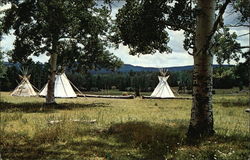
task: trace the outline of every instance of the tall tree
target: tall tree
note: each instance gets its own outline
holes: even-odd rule
[[[132,55],[145,54],[151,54],[157,51],[161,53],[167,53],[171,51],[167,44],[169,40],[168,34],[166,28],[172,30],[183,30],[185,36],[184,47],[193,57],[194,61],[193,84],[193,103],[191,113],[191,118],[188,133],[188,137],[200,137],[214,134],[213,123],[212,96],[212,66],[214,54],[211,49],[215,47],[219,50],[220,45],[214,43],[214,36],[219,27],[223,26],[223,15],[227,6],[230,2],[230,0],[226,0],[220,3],[215,0],[199,0],[195,1],[189,0],[154,0],[156,1],[146,0],[142,1],[138,0],[127,0],[124,6],[119,11],[117,15],[116,26],[116,34],[113,39],[114,42],[121,43],[128,46]],[[228,36],[232,41],[235,37]],[[216,14],[218,9],[218,14],[215,18]]]
[[[48,91],[46,99],[46,103],[55,103],[54,94],[54,89],[55,77],[58,64],[65,66],[66,65],[72,64],[75,69],[83,70],[96,69],[103,67],[113,69],[121,65],[121,61],[115,56],[107,50],[108,45],[107,40],[107,34],[109,30],[109,10],[104,6],[98,6],[95,0],[89,0],[85,1],[77,0],[24,0],[14,5],[5,13],[3,30],[6,34],[13,28],[16,39],[14,45],[15,46],[12,57],[14,61],[19,61],[24,62],[32,56],[38,56],[41,54],[45,54],[50,56],[50,67],[48,85]]]
[[[214,134],[213,123],[212,97],[212,75],[213,55],[208,48],[211,46],[211,36],[213,36],[213,32],[215,19],[215,0],[207,0],[209,1],[197,0],[197,8],[201,11],[197,15],[196,23],[195,40],[195,49],[193,53],[194,64],[193,79],[193,103],[191,113],[191,117],[189,129],[188,134],[189,136],[210,135]]]
[[[6,71],[6,68],[3,63],[3,53],[0,49],[0,78],[4,78],[3,77]]]

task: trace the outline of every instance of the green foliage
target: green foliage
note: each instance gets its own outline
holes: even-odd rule
[[[250,8],[249,1],[247,0],[237,0],[233,1],[234,5],[233,6],[236,11],[236,12],[240,12],[241,14],[241,16],[239,18],[240,21],[244,23],[244,22],[249,21],[250,13]]]
[[[156,2],[145,0],[147,1],[143,1],[132,0],[130,1],[126,1],[126,4],[119,11],[116,18],[117,32],[115,36],[114,41],[117,43],[123,42],[124,45],[128,45],[130,49],[130,54],[134,55],[139,54],[152,54],[158,51],[161,53],[166,52],[170,52],[171,50],[167,45],[169,39],[168,34],[165,29],[166,27],[163,11],[166,6],[162,5],[161,1]]]
[[[108,51],[107,48],[108,44],[107,39],[109,27],[109,11],[106,6],[98,7],[97,8],[96,1],[90,0],[83,2],[79,0],[66,0],[68,1],[60,0],[44,0],[40,1],[26,0],[19,3],[17,6],[13,5],[11,9],[7,10],[3,23],[3,29],[6,34],[12,29],[14,29],[14,35],[17,37],[14,44],[15,47],[13,52],[12,59],[15,61],[26,62],[30,55],[38,56],[41,54],[45,54],[49,55],[54,53],[58,53],[58,64],[62,66],[71,66],[80,70],[86,71],[92,69],[98,69],[102,67],[113,69],[120,66],[122,64],[121,60]]]
[[[243,88],[243,86],[248,86],[249,84],[249,65],[247,61],[243,63],[239,63],[239,64],[235,66],[225,67],[218,67],[214,69],[213,81],[214,87],[215,88],[221,88],[219,89],[226,88],[230,88],[238,86],[241,91]]]
[[[195,44],[195,40],[196,16],[201,13],[200,9],[196,7],[198,2],[194,1],[176,0],[177,1],[169,0],[160,0],[156,1],[146,0],[142,1],[138,0],[130,0],[118,11],[116,22],[116,34],[114,37],[113,41],[117,43],[122,43],[130,48],[130,54],[134,55],[147,54],[152,54],[158,51],[161,53],[172,51],[167,45],[169,40],[167,29],[174,30],[183,30],[185,38],[183,43],[184,49],[192,53],[196,52],[194,44]],[[225,61],[229,61],[232,59],[238,61],[241,54],[242,54],[240,44],[236,42],[237,36],[235,33],[230,34],[228,29],[224,29],[223,31],[215,35],[215,44],[211,44],[212,53],[216,55],[219,63],[223,63]],[[231,3],[234,9],[233,12],[239,11],[242,15],[241,21],[247,23],[247,17],[249,17],[249,6],[245,0],[239,0],[237,1],[232,1]],[[217,5],[216,9],[219,10],[221,6],[221,2],[217,1]],[[223,27],[223,22],[220,22],[220,26],[217,28]]]
[[[217,61],[219,64],[223,64],[226,60],[228,64],[231,61],[229,60],[234,60],[237,62],[239,61],[242,54],[241,48],[240,47],[240,43],[237,42],[237,35],[234,31],[234,33],[230,33],[228,28],[224,28],[222,32],[217,32],[219,33],[215,35],[215,45],[213,48],[213,52],[217,57]]]
[[[239,82],[240,83],[241,83],[246,86],[250,85],[249,84],[250,78],[249,80],[250,74],[250,64],[249,60],[250,59],[246,60],[247,61],[243,63],[239,63],[236,67],[235,72],[235,77],[236,75]]]
[[[194,49],[194,40],[195,24],[196,20],[195,17],[198,12],[194,6],[196,2],[181,0],[171,1],[173,0],[163,0],[153,1],[147,0],[143,1],[135,0],[126,1],[126,4],[119,11],[117,15],[116,24],[116,33],[117,33],[114,37],[114,42],[118,43],[122,42],[130,48],[130,54],[134,55],[147,54],[152,54],[158,51],[161,53],[167,53],[172,51],[167,45],[169,40],[167,29],[174,30],[181,30],[185,31],[184,48],[187,50]]]
[[[234,68],[232,67],[219,67],[214,70],[214,74],[213,77],[216,78],[223,78],[229,76],[235,76],[233,75],[234,73]]]
[[[88,74],[84,75],[75,73],[70,73],[68,74],[68,78],[77,86],[82,90],[95,91],[106,90],[110,90],[113,88],[112,87],[121,91],[136,91],[134,90],[138,89],[141,91],[152,91],[158,83],[157,74],[159,73],[155,72],[134,72],[131,74],[133,72],[126,73],[121,73],[117,72],[119,73],[99,74]]]
[[[192,2],[188,2],[183,0],[179,0],[175,1],[174,6],[172,0],[164,0],[152,1],[148,0],[142,1],[134,0],[126,1],[126,4],[119,11],[117,15],[116,24],[116,35],[112,38],[115,43],[122,43],[130,48],[130,54],[134,55],[147,54],[152,54],[158,51],[161,53],[168,53],[172,51],[167,45],[169,41],[168,33],[166,29],[175,30],[184,30],[186,34],[186,38],[184,42],[184,47],[187,51],[190,48],[194,48],[193,43],[193,36],[195,28],[195,19],[196,11]]]
[[[4,78],[2,77],[4,76],[6,72],[6,68],[3,63],[3,53],[0,49],[0,78]]]
[[[17,80],[19,80],[18,73],[19,75],[19,73],[18,69],[14,66],[12,67],[8,67],[6,73],[6,75],[2,78],[1,89],[1,90],[6,91],[13,90],[17,85]]]
[[[235,71],[234,67],[219,67],[214,69],[213,82],[214,88],[221,88],[219,89],[231,88],[237,85],[238,83],[238,82],[235,76]]]

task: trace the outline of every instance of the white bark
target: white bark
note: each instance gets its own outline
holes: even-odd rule
[[[196,34],[195,41],[195,51],[193,56],[194,60],[193,83],[193,103],[191,113],[191,117],[189,129],[188,136],[194,137],[198,137],[207,135],[211,135],[214,133],[213,126],[213,122],[212,99],[212,76],[213,70],[212,72],[213,55],[208,51],[206,46],[208,42],[208,37],[211,35],[215,19],[215,6],[216,0],[198,0],[198,6],[199,12],[197,16]]]

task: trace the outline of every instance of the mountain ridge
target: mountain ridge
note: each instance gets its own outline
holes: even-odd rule
[[[124,73],[132,71],[135,72],[154,72],[159,71],[160,68],[156,67],[147,67],[139,66],[128,64],[124,64],[123,66],[116,70],[116,72],[124,72]],[[168,67],[164,67],[164,69],[168,69],[168,71],[173,72],[178,71],[191,70],[193,69],[193,65],[187,65],[183,66],[178,66]],[[103,69],[95,71],[95,70],[90,71],[90,73],[97,74],[112,73],[112,71],[104,69]],[[21,65],[17,63],[5,62],[4,61],[4,65],[8,67],[14,66],[18,67]],[[230,67],[234,65],[232,65],[222,65],[224,67]],[[220,65],[214,64],[213,67],[215,68],[220,66]]]
[[[149,67],[137,66],[129,64],[125,64],[120,68],[115,71],[118,72],[126,72],[124,73],[132,71],[135,72],[143,72],[141,71],[148,72],[156,72],[156,71],[158,72],[160,68],[154,67]],[[164,69],[166,69],[171,72],[182,71],[192,70],[193,69],[193,65],[187,65],[185,66],[180,66],[168,67],[164,67]],[[111,73],[113,72],[105,69],[102,69],[98,71],[92,71],[90,72],[96,74],[101,73]],[[232,65],[222,65],[224,67],[230,67],[234,65]],[[220,66],[220,65],[214,64],[213,67],[215,68]]]

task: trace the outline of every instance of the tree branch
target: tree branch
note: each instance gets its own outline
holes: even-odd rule
[[[250,48],[250,46],[240,46],[239,49],[241,49]]]
[[[203,51],[203,52],[207,52],[205,51],[209,50],[210,44],[210,42],[213,36],[217,30],[220,23],[223,17],[224,11],[225,13],[226,8],[231,1],[232,0],[226,0],[226,1],[222,6],[219,11],[218,17],[217,18],[214,23],[212,30],[210,34],[207,38],[207,41],[203,48],[201,49],[196,53],[198,54]]]
[[[192,53],[188,51],[187,51],[189,55],[193,56],[195,54],[193,53]]]
[[[237,37],[242,37],[250,34],[250,32],[248,33],[242,34]]]
[[[212,38],[212,37],[217,30],[218,27],[220,22],[221,22],[221,21],[223,17],[223,15],[225,11],[227,6],[231,1],[232,0],[226,0],[226,1],[222,6],[220,9],[219,14],[216,20],[215,21],[214,26],[213,24],[213,29],[212,30],[209,38],[211,39],[207,39],[210,41]]]
[[[250,27],[250,24],[242,24],[236,25],[238,24],[234,25],[226,25],[225,27],[231,28],[236,27]]]
[[[174,24],[168,22],[164,23],[167,25],[167,28],[173,30],[171,27],[173,27],[177,28],[178,26],[178,28],[191,33],[193,34],[196,32],[194,30],[187,28],[185,28],[185,27]],[[177,30],[176,28],[175,30]]]

